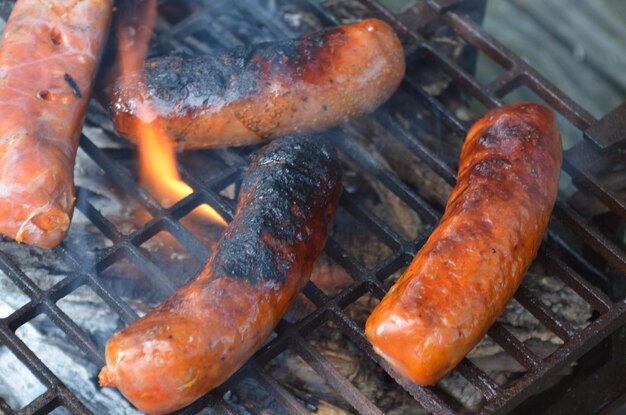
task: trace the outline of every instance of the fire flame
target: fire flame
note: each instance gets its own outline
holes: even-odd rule
[[[155,120],[149,123],[142,122],[137,126],[141,128],[142,133],[137,143],[138,150],[139,178],[141,183],[163,206],[168,207],[185,197],[193,193],[193,189],[180,179],[172,141],[160,124],[154,110],[143,101],[137,100],[136,105],[136,114],[138,120]],[[117,72],[123,82],[134,83],[125,86],[131,88],[139,88],[141,84],[137,82],[136,76],[131,82],[131,74],[142,72],[157,14],[157,0],[144,0],[136,2],[130,2],[121,10],[117,25],[118,49]],[[207,204],[203,204],[192,211],[215,223],[226,226],[226,222],[216,210]]]

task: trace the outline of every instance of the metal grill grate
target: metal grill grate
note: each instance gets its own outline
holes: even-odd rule
[[[15,333],[18,328],[44,313],[95,365],[104,365],[103,350],[58,306],[58,301],[83,285],[90,287],[127,325],[138,316],[134,309],[104,283],[99,273],[123,258],[135,264],[154,284],[171,293],[178,286],[138,248],[161,231],[167,231],[202,264],[210,257],[210,251],[180,220],[198,205],[207,201],[227,218],[231,218],[236,204],[219,194],[225,188],[240,181],[251,149],[229,149],[201,152],[207,162],[226,166],[211,177],[198,177],[181,162],[182,176],[196,192],[168,209],[163,207],[138,185],[130,171],[121,165],[130,152],[101,148],[83,134],[80,147],[121,190],[137,201],[153,218],[127,235],[93,206],[90,190],[79,189],[77,207],[112,244],[99,254],[94,265],[77,246],[65,243],[52,252],[72,270],[59,282],[45,290],[33,283],[8,254],[0,251],[0,269],[28,296],[30,301],[0,322],[0,344],[6,346],[42,383],[47,391],[20,411],[24,413],[48,413],[61,406],[76,414],[90,411]],[[583,140],[565,154],[564,170],[578,187],[592,193],[620,219],[626,218],[626,204],[595,176],[597,166],[624,162],[626,153],[615,143],[614,124],[594,118],[547,81],[539,73],[493,39],[465,15],[473,2],[429,0],[396,17],[374,0],[364,0],[368,13],[392,23],[405,44],[410,66],[400,91],[413,98],[415,105],[427,110],[434,131],[445,129],[464,137],[467,127],[444,102],[429,94],[421,85],[413,68],[425,63],[446,72],[464,92],[489,108],[501,105],[506,94],[525,85],[582,132],[589,131],[590,140]],[[345,309],[366,293],[381,299],[386,290],[385,278],[406,266],[434,228],[442,211],[404,183],[354,139],[349,128],[331,132],[345,162],[377,180],[422,218],[426,228],[414,239],[406,240],[347,191],[340,205],[392,249],[390,255],[369,268],[356,259],[332,236],[327,243],[326,254],[348,272],[355,282],[332,298],[310,282],[303,292],[317,309],[297,323],[281,322],[275,337],[224,385],[180,413],[195,414],[208,407],[223,413],[236,413],[222,397],[227,390],[245,378],[252,378],[290,413],[311,413],[305,404],[264,370],[265,365],[287,349],[300,356],[360,414],[383,413],[306,340],[306,334],[330,322],[397,381],[424,408],[435,413],[454,413],[461,405],[436,387],[423,389],[401,378],[373,352],[360,325],[349,317]],[[498,322],[489,331],[488,335],[528,371],[510,387],[503,388],[467,359],[456,370],[483,394],[486,402],[479,412],[485,413],[510,411],[542,388],[549,380],[626,323],[626,303],[611,290],[615,280],[626,274],[626,254],[618,242],[560,199],[557,203],[548,235],[538,259],[595,309],[595,318],[587,327],[578,330],[548,308],[530,292],[522,287],[514,298],[564,343],[546,359],[539,357]],[[161,19],[155,49],[185,48],[193,52],[209,52],[209,45],[202,42],[203,36],[212,36],[215,44],[228,47],[239,43],[298,35],[294,29],[268,11],[282,0],[240,0],[232,3],[232,15],[258,22],[259,33],[238,33],[235,19],[213,15],[222,2],[198,1],[194,12],[175,21]],[[504,68],[505,74],[485,86],[430,41],[424,28],[432,24],[446,25],[468,43],[470,50],[480,50]],[[449,157],[424,140],[414,129],[375,115],[371,118],[451,185],[455,180],[455,167]],[[340,24],[337,18],[317,0],[294,1],[326,25]],[[416,11],[428,17],[420,26],[424,32],[410,30],[402,21]],[[88,125],[104,126],[102,115],[95,107],[88,116]],[[581,253],[582,248],[592,250],[602,260],[594,262]],[[0,398],[0,411],[15,412]],[[608,153],[598,149],[610,145],[618,149]],[[164,9],[178,1],[160,1]]]

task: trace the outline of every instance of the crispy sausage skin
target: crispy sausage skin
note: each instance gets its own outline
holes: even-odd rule
[[[549,109],[533,103],[516,103],[490,112],[476,122],[469,132],[461,153],[457,184],[453,190],[441,221],[405,272],[372,313],[366,324],[366,334],[376,350],[400,373],[421,385],[434,384],[453,369],[484,335],[500,314],[518,287],[527,269],[536,255],[547,226],[556,197],[562,157],[561,141],[555,117]]]
[[[68,229],[73,209],[75,196],[73,180],[73,169],[78,142],[100,55],[107,36],[113,5],[111,0],[17,0],[3,33],[0,56],[0,232],[18,241],[47,248],[54,247],[62,241]]]
[[[357,117],[373,110],[389,98],[401,82],[405,70],[404,51],[396,33],[385,23],[374,18],[356,24],[338,27],[304,36],[298,39],[264,43],[255,46],[229,50],[209,56],[192,58],[168,56],[151,59],[145,64],[145,73],[134,73],[128,83],[114,76],[104,77],[105,105],[109,106],[117,131],[134,141],[143,129],[142,125],[155,119],[139,119],[135,109],[139,102],[148,103],[156,114],[153,118],[158,118],[179,148],[194,149],[252,144],[286,134],[326,129],[352,117]]]
[[[111,337],[106,346],[106,366],[99,375],[102,386],[116,386],[139,409],[151,414],[164,414],[185,406],[220,384],[239,368],[264,342],[310,277],[314,263],[322,251],[341,190],[340,167],[335,155],[327,145],[311,138],[289,137],[276,141],[264,148],[252,164],[245,178],[236,215],[226,230],[208,264],[195,281],[184,287],[155,309]]]

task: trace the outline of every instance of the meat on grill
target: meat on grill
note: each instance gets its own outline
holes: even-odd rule
[[[181,289],[157,308],[111,337],[106,346],[106,366],[99,375],[102,386],[116,386],[138,409],[153,414],[168,413],[189,404],[227,379],[262,345],[310,277],[314,263],[322,251],[341,190],[341,177],[339,163],[330,147],[317,139],[297,137],[287,137],[267,145],[252,163],[244,179],[237,212],[220,241],[212,257],[195,281]]]
[[[373,110],[389,98],[401,82],[405,70],[404,51],[396,33],[385,23],[375,18],[306,35],[298,39],[264,43],[251,47],[242,47],[206,56],[192,58],[175,55],[153,58],[145,64],[145,74],[138,71],[126,79],[109,75],[104,77],[105,105],[109,106],[117,131],[134,141],[154,119],[140,119],[136,111],[137,103],[148,103],[167,132],[179,148],[194,149],[254,144],[286,134],[326,129],[353,117],[357,117]]]
[[[68,229],[74,206],[75,194],[73,180],[73,169],[79,138],[99,59],[108,31],[113,7],[112,0],[49,0],[45,2],[34,0],[17,0],[5,28],[0,53],[0,232],[21,242],[48,248],[54,247],[62,241]]]
[[[366,324],[366,333],[376,352],[382,356],[400,373],[421,385],[433,384],[453,369],[478,342],[497,318],[513,295],[537,252],[546,229],[556,197],[562,156],[561,141],[555,117],[549,109],[533,103],[516,103],[490,112],[477,121],[469,132],[461,153],[457,184],[453,190],[440,223],[408,268],[372,313]]]

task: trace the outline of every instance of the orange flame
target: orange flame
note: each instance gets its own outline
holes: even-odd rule
[[[167,208],[192,193],[193,189],[180,179],[177,167],[173,144],[160,124],[154,110],[142,101],[136,100],[136,114],[138,120],[155,120],[149,123],[140,122],[143,132],[137,143],[138,149],[139,179],[143,186]],[[129,83],[126,88],[140,88],[136,77],[131,81],[133,73],[141,73],[147,53],[152,32],[156,20],[157,10],[157,0],[140,0],[126,3],[118,18],[117,32],[118,38],[118,57],[116,70],[122,81]],[[203,204],[192,211],[213,222],[224,226],[228,225],[217,211],[207,204]],[[138,97],[144,95],[137,93]]]

